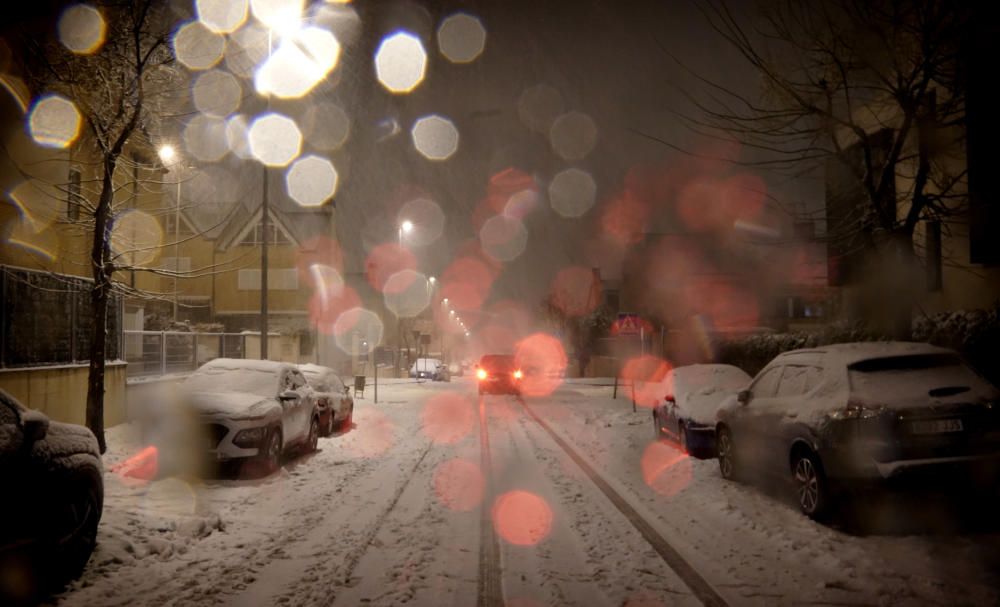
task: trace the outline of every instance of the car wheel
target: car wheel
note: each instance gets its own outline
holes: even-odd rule
[[[313,417],[311,421],[307,441],[307,448],[309,452],[314,452],[318,449],[319,427],[319,421],[317,417]]]
[[[330,436],[334,433],[336,429],[335,416],[332,410],[328,414],[326,427],[324,431],[324,436]]]
[[[737,463],[735,459],[734,446],[732,436],[730,430],[724,426],[718,429],[717,444],[717,451],[720,470],[723,477],[728,480],[735,480],[737,471]]]
[[[66,497],[66,534],[57,540],[61,545],[59,560],[55,568],[56,584],[61,584],[78,576],[88,561],[96,545],[98,525],[101,518],[103,505],[103,482],[101,473],[95,466],[85,465],[75,472],[72,486],[72,495]]]
[[[346,430],[350,429],[353,423],[353,402],[349,408],[346,416],[340,425],[340,430]]]
[[[658,415],[654,410],[652,416],[654,428],[654,438],[657,440],[662,439],[663,435]]]
[[[265,444],[264,451],[261,457],[267,473],[271,473],[279,469],[282,450],[282,438],[280,429],[276,428],[272,428],[268,433]]]
[[[816,456],[811,452],[805,449],[800,449],[792,457],[792,469],[795,485],[797,502],[802,513],[815,520],[825,520],[829,511],[830,499],[827,481],[821,464]]]

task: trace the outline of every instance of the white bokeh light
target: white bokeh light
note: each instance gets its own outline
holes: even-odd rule
[[[196,8],[199,21],[207,28],[216,33],[232,33],[241,27],[247,19],[248,9],[248,0],[196,0]]]
[[[406,245],[410,247],[415,246],[419,247],[431,245],[442,236],[445,224],[445,215],[438,204],[429,198],[420,197],[409,201],[404,204],[397,215],[397,221],[401,224],[408,221],[412,225],[419,226],[419,229],[410,229],[406,235]]]
[[[300,205],[306,207],[315,207],[323,205],[335,195],[338,183],[338,175],[336,169],[330,161],[315,155],[309,155],[296,160],[289,168],[286,174],[286,189],[289,196]]]
[[[430,282],[424,274],[410,269],[405,269],[391,275],[386,282],[383,289],[386,307],[395,315],[400,318],[412,318],[417,316],[429,306],[431,293]]]
[[[242,115],[233,115],[226,122],[225,136],[229,150],[240,159],[247,159],[254,158],[249,146],[248,135],[249,128],[246,117]]]
[[[558,117],[552,125],[549,135],[553,150],[563,159],[569,161],[580,160],[589,154],[595,146],[597,135],[597,129],[592,119],[588,116],[580,112],[571,112]]]
[[[459,135],[458,131],[452,122],[446,118],[436,115],[431,115],[417,120],[411,131],[411,136],[415,147],[427,159],[439,161],[448,159],[457,151],[459,143]]]
[[[190,156],[206,162],[214,162],[223,158],[229,151],[226,135],[226,122],[222,117],[198,114],[188,122],[183,131],[182,137],[184,142],[185,148]]]
[[[111,235],[111,248],[119,257],[118,263],[123,264],[144,266],[155,260],[159,252],[159,248],[162,243],[163,235],[159,221],[148,213],[138,210],[130,210],[121,214],[115,219]]]
[[[565,217],[580,217],[593,207],[596,199],[596,184],[590,174],[578,168],[571,168],[558,173],[551,181],[548,188],[550,203],[554,211]]]
[[[339,60],[341,50],[338,42],[332,33],[321,28],[311,27],[302,30],[283,42],[255,73],[255,87],[261,94],[272,94],[281,98],[295,98],[304,96],[325,78],[336,66]]]
[[[350,354],[356,351],[362,355],[366,355],[381,344],[384,333],[384,326],[378,315],[371,311],[359,307],[355,307],[344,312],[337,318],[333,328],[337,345],[346,353]]]
[[[409,93],[423,81],[426,72],[427,58],[426,52],[419,38],[413,34],[400,30],[384,39],[378,49],[375,59],[375,66],[378,79],[383,86],[392,93]]]
[[[302,123],[303,131],[309,133],[308,144],[315,149],[330,152],[340,149],[348,139],[350,132],[350,120],[345,111],[333,102],[327,101],[319,101],[311,104],[304,113]]]
[[[194,21],[181,26],[177,31],[173,39],[174,54],[178,61],[190,70],[204,70],[212,68],[221,60],[225,49],[225,40],[222,36],[211,31],[200,22]]]
[[[66,98],[56,95],[50,95],[40,99],[31,110],[28,124],[29,132],[33,140],[40,145],[53,148],[65,148],[71,145],[79,135],[81,124],[81,115],[73,103]]]
[[[524,252],[527,244],[527,230],[519,219],[503,215],[497,215],[486,221],[480,230],[480,240],[483,251],[497,261],[506,262],[514,260]]]
[[[463,13],[457,13],[445,19],[438,30],[437,39],[440,52],[448,59],[454,63],[468,63],[473,61],[485,50],[486,32],[481,23],[476,17]]]
[[[256,22],[250,22],[229,36],[225,52],[225,65],[230,72],[241,78],[248,79],[253,78],[259,65],[265,61],[268,55],[268,30]]]
[[[297,28],[302,18],[304,7],[304,0],[250,0],[250,4],[253,15],[264,25],[280,35],[284,35]]]
[[[203,73],[197,77],[193,86],[193,98],[195,106],[201,112],[216,116],[228,116],[239,108],[242,96],[242,88],[236,77],[229,73],[218,69],[214,69]]]
[[[100,12],[94,7],[84,4],[76,4],[67,8],[60,17],[58,24],[58,33],[60,41],[67,49],[77,54],[91,54],[97,51],[104,43],[106,34],[106,24]]]
[[[301,150],[302,136],[294,120],[280,114],[268,113],[256,119],[249,129],[248,139],[253,156],[259,161],[267,166],[278,167],[285,167],[298,156]]]
[[[524,90],[518,99],[518,115],[524,125],[535,132],[548,135],[551,127],[556,118],[563,112],[564,103],[561,95],[557,89],[545,84],[539,84]]]

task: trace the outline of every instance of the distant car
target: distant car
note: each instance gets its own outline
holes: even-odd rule
[[[792,481],[800,511],[817,520],[829,516],[840,489],[865,482],[882,484],[892,479],[933,478],[938,481],[963,477],[992,479],[982,483],[987,491],[995,487],[1000,451],[1000,391],[965,365],[954,351],[923,344],[892,342],[835,345],[788,352],[775,357],[755,378],[748,388],[719,409],[717,431],[718,459],[722,475],[729,480],[753,468]]]
[[[82,426],[51,421],[42,413],[25,407],[11,395],[0,389],[0,475],[4,491],[0,503],[0,594],[0,603],[9,604],[25,603],[79,575],[94,549],[103,506],[103,471],[97,440],[90,430]]]
[[[462,364],[455,362],[448,365],[449,375],[456,377],[462,377],[464,374],[464,368]]]
[[[409,374],[411,378],[422,379],[430,379],[433,381],[450,381],[450,375],[447,367],[441,360],[432,358],[418,358],[411,367]]]
[[[354,402],[349,390],[335,371],[327,367],[311,364],[303,364],[298,366],[315,392],[314,396],[316,400],[320,419],[321,436],[329,436],[337,429],[348,428],[352,425]]]
[[[502,393],[520,395],[523,373],[517,366],[513,355],[505,355],[492,354],[481,357],[476,370],[479,394],[495,394]]]
[[[720,364],[701,364],[673,368],[664,379],[667,389],[664,401],[653,408],[652,415],[656,438],[666,437],[677,442],[685,452],[697,456],[715,457],[715,421],[717,410],[724,400],[750,384],[751,376],[735,366]]]
[[[182,400],[194,413],[205,440],[204,447],[210,457],[222,462],[237,460],[258,462],[270,471],[278,468],[282,454],[293,447],[316,450],[319,433],[319,416],[313,392],[302,372],[292,364],[270,361],[235,359],[216,359],[205,364],[185,380],[181,387]]]

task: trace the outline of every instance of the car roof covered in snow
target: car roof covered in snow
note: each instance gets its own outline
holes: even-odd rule
[[[334,373],[333,369],[328,367],[311,363],[298,364],[299,369],[305,374],[311,376],[321,376],[327,374]]]
[[[277,361],[249,359],[217,358],[202,365],[202,369],[221,369],[248,370],[268,372],[276,372],[283,369],[295,369],[295,365],[289,363]]]
[[[824,362],[837,366],[849,366],[862,361],[902,356],[936,354],[945,354],[958,355],[952,350],[924,343],[888,341],[886,342],[863,342],[835,344],[812,348],[788,351],[778,355],[771,364],[788,364],[800,359],[803,363],[816,362],[817,358],[822,358]]]

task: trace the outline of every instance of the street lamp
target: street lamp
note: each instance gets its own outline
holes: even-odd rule
[[[405,220],[400,224],[398,233],[399,239],[399,246],[402,247],[403,245],[403,238],[404,234],[408,234],[412,231],[414,226],[412,222],[408,220]]]
[[[173,299],[173,321],[176,322],[178,314],[178,296],[177,273],[179,270],[179,212],[181,196],[181,180],[179,171],[177,175],[175,208],[174,219],[174,263],[173,290],[174,294]],[[158,149],[158,154],[162,162],[166,165],[171,163],[176,159],[177,155],[175,148],[169,144],[164,144]]]

